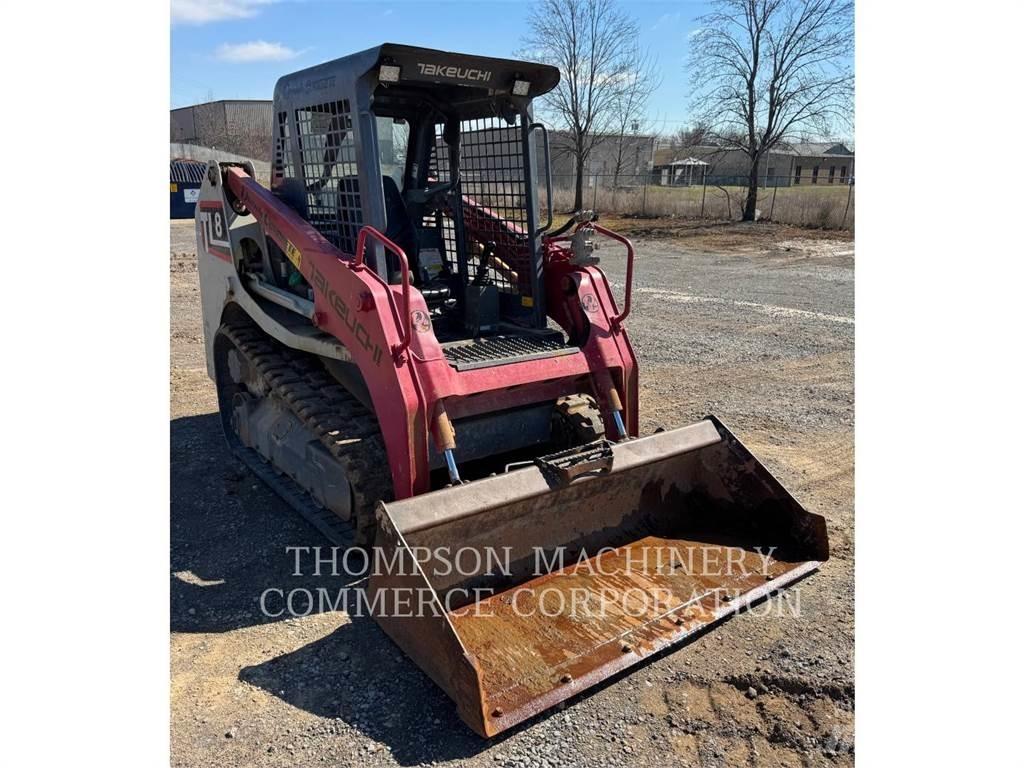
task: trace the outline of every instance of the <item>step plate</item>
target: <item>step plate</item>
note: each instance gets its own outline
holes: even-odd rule
[[[573,354],[579,351],[578,347],[566,345],[553,337],[542,337],[498,335],[467,341],[454,342],[444,346],[444,354],[450,365],[461,371],[514,363],[557,356]]]

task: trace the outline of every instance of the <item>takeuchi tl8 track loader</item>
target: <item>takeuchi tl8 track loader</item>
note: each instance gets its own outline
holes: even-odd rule
[[[481,736],[501,732],[722,619],[814,570],[829,556],[824,518],[807,512],[713,415],[689,426],[639,437],[637,361],[626,331],[634,269],[633,245],[582,211],[557,228],[553,224],[548,134],[532,116],[531,101],[556,87],[560,72],[549,66],[387,44],[280,78],[275,90],[272,177],[268,191],[245,163],[210,164],[197,205],[196,225],[207,365],[216,385],[225,433],[236,455],[335,544],[365,548],[383,562],[410,565],[372,570],[366,596],[383,630],[455,701],[461,717]],[[617,241],[626,258],[625,285],[617,298],[593,251],[601,240]],[[389,610],[389,595],[407,589],[427,598],[417,611]],[[502,568],[490,557],[441,557],[445,551],[502,552]],[[629,606],[608,597],[630,593]]]

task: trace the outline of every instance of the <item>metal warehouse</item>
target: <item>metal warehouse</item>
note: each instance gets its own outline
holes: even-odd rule
[[[270,138],[272,134],[273,114],[272,102],[261,100],[221,100],[170,110],[170,141],[210,147],[264,161],[270,161]]]

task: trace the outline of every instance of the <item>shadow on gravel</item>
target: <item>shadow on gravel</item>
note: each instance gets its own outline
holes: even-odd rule
[[[680,645],[669,647],[628,669],[619,672],[567,701],[530,719],[490,739],[479,738],[458,716],[455,705],[424,673],[395,646],[370,617],[353,617],[351,622],[323,638],[292,652],[240,670],[239,680],[262,689],[295,707],[322,718],[343,720],[374,741],[387,745],[394,759],[405,767],[473,757],[522,731],[530,729],[633,675],[642,677],[644,668],[713,631],[714,626],[704,627]]]
[[[344,576],[294,576],[295,558],[286,547],[321,547],[326,558],[330,544],[232,456],[223,438],[217,413],[173,419],[170,426],[171,492],[170,623],[172,632],[215,633],[289,619],[281,593],[301,595],[322,591],[332,600],[347,586],[352,607],[358,586]],[[242,669],[238,677],[297,707],[324,718],[342,718],[372,738],[388,744],[397,760],[406,764],[474,755],[489,746],[463,725],[449,699],[393,644],[369,616],[353,616],[350,624],[294,652]],[[260,596],[267,590],[282,590],[265,599],[268,610],[281,616],[266,616],[261,609]],[[302,561],[303,574],[312,573],[312,559]],[[297,613],[305,613],[304,596],[296,602]],[[312,612],[332,609],[316,602]]]
[[[289,618],[282,594],[297,594],[296,612],[305,612],[305,591],[317,595],[320,589],[334,600],[351,578],[294,574],[295,558],[285,550],[288,546],[323,547],[324,557],[330,552],[328,542],[233,457],[223,438],[217,413],[172,420],[170,427],[171,541],[170,576],[171,630],[175,632],[223,632]],[[239,679],[261,688],[289,704],[324,718],[342,718],[372,738],[388,744],[397,760],[409,764],[473,755],[489,745],[463,725],[449,699],[393,645],[369,616],[353,615],[350,624],[296,651],[241,670]],[[259,600],[265,590],[282,590],[267,597],[266,608],[280,617],[264,615]],[[302,560],[303,574],[312,573],[312,559]],[[358,587],[347,592],[351,607]],[[315,603],[313,612],[331,608]]]
[[[267,608],[274,614],[284,607],[282,595],[299,590],[336,592],[340,586],[352,581],[341,576],[331,577],[329,566],[323,567],[324,576],[294,576],[295,555],[288,552],[287,547],[321,547],[326,558],[331,552],[327,541],[233,457],[224,440],[217,413],[174,419],[170,425],[170,623],[172,632],[222,632],[288,618],[285,611],[278,617],[264,615],[259,600],[266,590],[281,590],[267,595]],[[303,560],[303,574],[313,573],[312,560]]]
[[[357,729],[368,738],[387,745],[395,760],[406,766],[470,757],[486,749],[494,743],[479,738],[460,720],[450,699],[393,644],[370,617],[353,617],[351,622],[331,634],[296,651],[241,670],[239,679],[264,690],[293,706],[322,718],[341,719]]]

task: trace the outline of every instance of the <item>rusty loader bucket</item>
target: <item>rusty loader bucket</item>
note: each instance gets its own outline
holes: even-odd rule
[[[710,417],[693,425],[611,445],[594,444],[583,457],[544,461],[501,475],[378,507],[377,559],[367,594],[374,616],[389,636],[456,702],[461,717],[481,736],[495,735],[712,624],[816,569],[829,555],[824,518],[806,511],[722,423]]]

